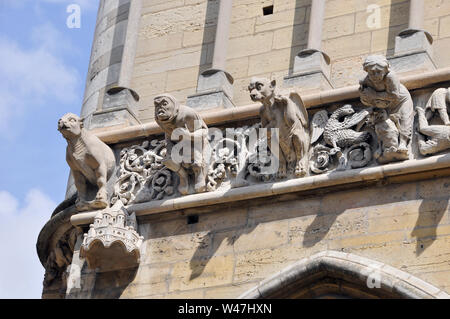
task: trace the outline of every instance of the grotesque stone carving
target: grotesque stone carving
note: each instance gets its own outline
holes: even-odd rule
[[[397,76],[390,68],[389,63],[385,57],[377,55],[366,57],[366,59],[363,65],[364,69],[368,74],[360,83],[360,99],[363,104],[370,107],[385,109],[387,113],[387,118],[383,121],[382,116],[377,118],[377,122],[380,126],[377,135],[380,140],[386,139],[383,135],[388,134],[390,138],[398,133],[398,146],[385,147],[380,151],[380,155],[377,159],[379,163],[386,163],[397,160],[404,160],[409,158],[409,151],[408,149],[412,134],[414,114],[413,113],[413,103],[409,92],[404,85],[401,84]],[[395,123],[396,131],[394,129],[389,121]]]
[[[394,158],[399,146],[399,132],[396,125],[394,123],[389,117],[385,109],[374,109],[374,110],[370,117],[369,122],[374,128],[378,139],[378,145],[374,157],[379,161],[380,156],[384,156],[384,158],[390,158],[392,153]]]
[[[140,256],[139,250],[144,238],[137,233],[137,223],[135,214],[128,214],[121,201],[117,201],[112,207],[100,211],[96,214],[93,225],[91,223],[88,233],[84,233],[84,238],[80,252],[82,257],[86,257],[90,268],[95,268],[103,266],[112,262],[111,260],[102,260],[98,257],[105,254],[116,262],[138,264]],[[122,248],[111,249],[113,252],[109,255],[104,251],[113,247],[113,244],[118,244],[117,246]],[[106,268],[112,267],[109,264]]]
[[[290,93],[289,95],[279,94],[276,90],[276,82],[263,78],[252,78],[249,87],[250,96],[253,101],[257,101],[262,103],[262,107],[260,111],[261,123],[262,127],[268,129],[275,128],[279,128],[279,167],[278,178],[283,178],[287,176],[287,173],[293,171],[297,177],[306,176],[308,169],[308,157],[310,141],[308,127],[308,115],[300,96],[296,93]],[[272,145],[271,140],[272,137],[269,129],[268,134],[268,146]],[[271,150],[273,155],[278,153]]]
[[[450,123],[447,111],[447,104],[450,100],[450,89],[440,88],[435,90],[429,100],[425,108],[417,107],[416,109],[418,116],[418,126],[419,132],[425,136],[419,135],[419,150],[422,155],[427,155],[436,153],[450,148]],[[439,115],[439,119],[443,125],[430,125],[429,121],[435,120],[436,114]]]
[[[364,131],[359,131],[364,124],[369,112],[365,110],[356,113],[352,106],[348,104],[343,106],[332,113],[329,118],[326,110],[319,111],[313,116],[311,128],[311,144],[316,143],[323,134],[324,145],[317,144],[314,148],[314,153],[311,165],[311,170],[315,173],[322,173],[329,169],[330,161],[330,157],[337,155],[339,164],[337,170],[343,170],[349,168],[358,168],[366,166],[370,161],[372,157],[370,146],[366,143],[371,140],[371,133]],[[325,145],[331,146],[331,149]]]
[[[189,193],[189,175],[192,171],[195,179],[194,186],[195,192],[198,193],[206,191],[206,182],[211,151],[208,139],[208,129],[206,125],[199,115],[192,109],[184,105],[180,105],[176,99],[170,95],[165,94],[155,97],[154,101],[155,109],[155,120],[165,133],[165,137],[167,152],[165,157],[162,162],[167,167],[178,175],[180,180],[178,189],[181,194],[185,195]],[[183,154],[179,152],[172,152],[176,146],[181,143],[185,146],[182,150]],[[182,155],[183,159],[174,157],[178,154]],[[183,153],[189,149],[190,155]]]
[[[74,229],[63,235],[60,240],[56,244],[55,248],[52,250],[50,252],[45,263],[45,272],[43,286],[47,287],[51,286],[56,278],[60,278],[64,281],[62,286],[66,286],[64,282],[67,276],[65,276],[67,267],[71,264],[78,231]]]
[[[447,103],[450,103],[450,88],[439,88],[433,92],[426,106],[426,109],[430,109],[433,112],[437,112],[444,125],[450,126],[450,121],[448,113]]]
[[[111,149],[97,137],[84,129],[82,121],[77,115],[69,113],[61,118],[58,123],[58,129],[66,140],[68,144],[66,154],[66,159],[68,164],[71,168],[78,194],[76,202],[76,207],[78,211],[107,208],[108,204],[106,185],[107,181],[113,174],[115,167],[115,158]],[[99,187],[94,200],[88,200],[88,182],[93,185]]]

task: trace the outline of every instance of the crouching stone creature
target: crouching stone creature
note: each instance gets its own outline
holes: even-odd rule
[[[272,154],[279,154],[279,165],[278,178],[282,178],[286,177],[288,171],[294,171],[296,177],[301,177],[306,175],[308,171],[309,160],[308,158],[310,141],[308,115],[305,107],[298,93],[280,94],[276,91],[276,80],[271,81],[265,78],[252,78],[248,88],[250,93],[250,97],[253,101],[257,101],[263,103],[260,112],[261,122],[261,126],[268,129],[268,145],[272,148],[270,129],[275,128],[279,128],[279,152],[271,149]]]
[[[108,180],[113,174],[115,167],[115,158],[111,149],[96,136],[83,128],[82,120],[76,114],[68,113],[63,116],[58,122],[58,129],[67,142],[66,160],[71,169],[78,195],[76,202],[76,210],[83,211],[101,209],[108,207],[108,199],[106,185]],[[88,200],[88,188],[89,184],[99,187],[93,200]]]
[[[208,138],[208,129],[205,123],[197,113],[191,108],[180,104],[172,95],[164,94],[154,98],[155,112],[155,118],[157,123],[165,133],[165,139],[167,147],[166,156],[162,163],[179,176],[180,181],[178,189],[181,194],[185,195],[189,193],[189,174],[193,171],[194,179],[194,189],[196,193],[206,192],[206,182],[211,154],[211,150]],[[180,158],[175,157],[180,154]]]

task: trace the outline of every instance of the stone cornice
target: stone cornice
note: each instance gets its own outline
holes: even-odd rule
[[[147,123],[123,128],[107,128],[93,131],[100,139],[106,143],[111,144],[127,141],[148,136],[162,134],[162,131],[155,121]],[[240,120],[244,120],[254,118],[259,115],[260,103],[220,110],[204,111],[201,115],[207,125],[217,125]],[[355,85],[302,96],[302,100],[307,108],[311,108],[326,104],[347,100],[357,99],[359,96],[359,85]],[[442,82],[450,81],[450,67],[430,72],[405,76],[400,78],[401,82],[410,90],[421,88]]]
[[[217,191],[184,196],[172,199],[160,200],[137,204],[130,205],[126,208],[130,212],[135,212],[137,216],[142,216],[161,213],[165,213],[182,209],[206,206],[252,199],[277,195],[296,192],[304,192],[351,184],[356,183],[376,181],[384,179],[391,179],[409,175],[418,174],[417,179],[429,178],[435,176],[441,176],[442,172],[439,171],[450,167],[450,154],[444,154],[418,160],[410,160],[402,162],[380,166],[344,171],[336,171],[325,174],[288,180],[274,183],[267,183],[237,188],[225,191]],[[92,223],[97,212],[90,212],[86,213],[80,213],[72,216],[70,220],[74,226],[86,225]]]

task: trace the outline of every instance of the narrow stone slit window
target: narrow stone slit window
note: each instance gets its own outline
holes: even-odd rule
[[[199,219],[199,216],[197,215],[191,215],[187,217],[187,222],[188,226],[190,224],[194,224],[198,223]]]
[[[263,14],[264,16],[273,14],[273,5],[269,6],[267,6],[263,8]]]

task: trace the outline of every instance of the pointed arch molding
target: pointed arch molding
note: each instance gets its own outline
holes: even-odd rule
[[[361,292],[361,296],[401,298],[442,298],[449,299],[450,295],[438,288],[420,279],[400,270],[380,262],[361,257],[353,254],[336,251],[325,251],[299,261],[263,281],[256,287],[243,294],[238,298],[245,299],[276,298],[293,298],[300,291],[310,290],[314,283],[329,277],[338,281],[359,285],[364,288],[366,292]],[[367,283],[376,281],[376,287],[369,289]]]

